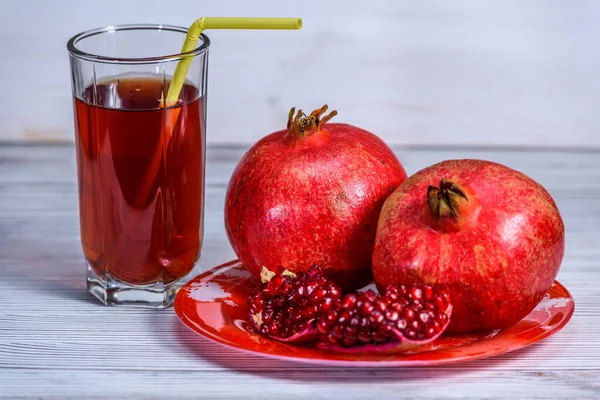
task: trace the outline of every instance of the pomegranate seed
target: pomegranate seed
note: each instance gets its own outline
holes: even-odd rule
[[[415,317],[415,312],[410,308],[406,308],[404,313],[404,317],[409,320],[413,320]]]
[[[262,314],[262,318],[263,322],[268,324],[269,323],[273,320],[274,315],[274,311],[272,309],[268,309]]]
[[[356,295],[352,294],[347,294],[342,298],[341,303],[342,308],[349,309],[353,308],[357,301],[357,299]]]
[[[408,339],[415,340],[417,339],[417,334],[414,330],[410,329],[404,332],[404,334]]]
[[[356,338],[358,334],[358,329],[354,327],[346,327],[344,333],[346,337],[352,337]]]
[[[331,284],[328,288],[329,293],[331,297],[331,298],[338,299],[340,298],[341,294],[341,290],[335,285]]]
[[[439,313],[437,317],[437,321],[442,325],[446,323],[448,319],[448,316],[444,313]]]
[[[433,325],[433,330],[434,328],[435,333],[437,333],[441,331],[442,327],[438,321],[435,321]]]
[[[396,325],[399,330],[403,330],[407,328],[408,325],[406,320],[402,319],[401,319],[397,321]]]
[[[337,312],[335,310],[331,310],[333,311],[328,312],[325,317],[328,324],[330,325],[334,323],[337,320],[338,316]]]
[[[282,286],[283,280],[281,276],[279,275],[274,275],[269,282],[269,287],[273,290],[278,290]]]
[[[264,297],[263,297],[261,292],[258,292],[249,298],[249,304],[251,309],[258,309],[263,308],[264,302]]]
[[[317,329],[318,329],[320,333],[324,334],[328,332],[329,330],[329,325],[328,325],[326,320],[321,319],[317,324]]]
[[[397,301],[399,297],[397,293],[386,293],[386,295],[385,295],[389,301],[389,302],[393,302]]]
[[[333,299],[328,297],[323,300],[320,307],[321,311],[328,311],[333,307],[334,301]]]
[[[430,338],[434,336],[437,332],[434,328],[435,327],[428,327],[425,332],[425,337]]]
[[[274,309],[275,308],[282,308],[285,304],[285,300],[282,295],[278,295],[274,297],[272,301]]]
[[[306,320],[308,320],[316,317],[318,313],[318,308],[314,305],[313,305],[306,307],[302,312],[302,317]]]
[[[280,289],[282,295],[287,296],[291,293],[293,285],[288,281],[284,281]]]
[[[388,336],[390,336],[393,332],[393,326],[389,324],[385,323],[387,324],[382,324],[379,328],[378,332],[387,337]]]
[[[338,319],[338,323],[340,324],[344,324],[350,317],[350,313],[347,311],[346,310],[342,310],[339,314]]]
[[[306,274],[306,278],[311,279],[311,280],[318,279],[320,276],[320,268],[319,268],[315,265],[313,265],[308,271]]]
[[[387,294],[388,296],[393,294],[397,295],[398,293],[398,288],[392,285],[387,285],[384,292],[386,296]]]
[[[428,324],[431,320],[431,316],[426,312],[421,312],[419,315],[420,319],[423,323]]]
[[[372,313],[373,313],[374,308],[373,304],[369,301],[366,301],[361,305],[360,310],[363,316],[364,315],[369,315]]]
[[[301,310],[299,309],[297,309],[293,315],[291,319],[292,321],[297,322],[301,321],[303,318],[303,314]]]
[[[335,326],[332,331],[331,333],[338,339],[342,339],[343,337],[343,329],[345,329],[341,326]]]
[[[417,331],[421,330],[422,326],[421,322],[417,321],[419,320],[415,320],[411,322],[410,326],[416,331]]]
[[[367,300],[372,303],[376,301],[378,297],[377,293],[376,293],[372,290],[370,289],[363,293],[366,299]]]
[[[373,311],[370,317],[371,322],[376,325],[380,325],[385,319],[385,317],[381,312],[377,311]]]
[[[328,334],[326,337],[326,340],[330,343],[335,345],[339,344],[339,339],[337,338],[332,334]]]
[[[442,295],[437,296],[435,300],[436,306],[438,311],[444,311],[447,309],[449,302],[449,297],[446,295],[445,297],[442,293]]]
[[[314,292],[317,287],[317,283],[315,282],[310,282],[306,284],[305,289],[307,295],[310,296]]]
[[[410,297],[414,300],[420,300],[422,297],[422,290],[419,288],[415,287],[411,289],[410,293]]]
[[[350,319],[349,324],[351,326],[355,327],[360,325],[360,320],[358,318],[354,317]]]
[[[433,289],[431,286],[427,285],[426,284],[423,288],[423,298],[427,301],[431,301],[433,297]]]
[[[357,338],[355,337],[345,337],[342,342],[344,346],[349,347],[355,346],[357,343]]]
[[[327,291],[324,289],[319,289],[315,291],[310,296],[309,301],[313,304],[318,304],[322,302],[327,294]]]
[[[269,328],[269,334],[273,336],[275,336],[279,334],[281,326],[280,325],[277,321],[273,321]]]
[[[394,321],[398,320],[399,316],[398,312],[393,310],[389,310],[391,311],[387,311],[385,314],[386,319],[390,321]]]
[[[375,309],[380,311],[381,312],[385,312],[387,309],[388,303],[385,301],[381,299],[378,299],[375,303]]]

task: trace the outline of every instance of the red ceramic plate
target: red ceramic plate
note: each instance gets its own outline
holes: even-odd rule
[[[363,366],[418,366],[433,365],[488,357],[516,350],[538,342],[561,329],[570,319],[574,310],[574,302],[569,292],[556,280],[547,295],[530,314],[517,324],[509,329],[484,335],[477,334],[444,336],[432,343],[413,352],[393,355],[366,354],[362,355],[331,352],[274,341],[252,332],[248,319],[248,310],[246,299],[251,291],[258,285],[258,281],[247,272],[239,261],[232,261],[203,273],[185,285],[179,292],[175,300],[174,307],[178,317],[185,325],[198,334],[217,343],[239,350],[267,357],[324,365]]]

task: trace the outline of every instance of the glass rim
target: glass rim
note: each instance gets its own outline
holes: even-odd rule
[[[202,43],[196,48],[187,52],[170,54],[162,56],[142,57],[135,57],[131,58],[106,56],[85,52],[77,47],[78,42],[92,36],[130,30],[148,30],[177,32],[187,34],[188,29],[184,27],[172,25],[154,24],[122,24],[118,25],[111,25],[82,32],[75,35],[67,42],[67,48],[70,54],[78,58],[90,61],[115,64],[148,64],[173,61],[179,61],[184,58],[192,56],[196,56],[207,52],[210,44],[209,38],[203,33],[200,36]]]

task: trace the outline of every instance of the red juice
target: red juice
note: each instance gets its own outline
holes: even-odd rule
[[[91,86],[85,90],[81,99],[74,99],[78,173],[81,235],[84,254],[88,263],[98,275],[105,279],[109,276],[128,284],[139,285],[174,281],[190,272],[199,256],[202,238],[202,224],[204,176],[204,130],[203,99],[198,97],[198,89],[190,85],[184,85],[177,106],[163,108],[160,100],[166,96],[169,81],[145,77],[122,77]]]

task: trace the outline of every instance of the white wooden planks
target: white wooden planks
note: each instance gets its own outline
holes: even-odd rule
[[[67,146],[31,146],[0,146],[0,347],[0,397],[51,398],[127,398],[288,399],[457,398],[461,399],[480,398],[600,398],[600,340],[597,334],[600,317],[598,279],[600,275],[600,252],[597,239],[600,229],[600,159],[597,153],[463,150],[396,150],[409,173],[441,159],[463,157],[492,159],[521,170],[546,186],[559,204],[567,229],[567,252],[559,279],[572,293],[576,301],[576,312],[568,326],[558,334],[531,348],[489,359],[432,368],[396,369],[363,369],[329,368],[268,360],[228,350],[197,337],[178,322],[172,309],[157,311],[102,307],[84,291],[84,269],[79,244],[73,147]],[[222,204],[228,177],[243,151],[242,147],[208,149],[206,230],[202,267],[207,268],[233,258],[222,225]]]

